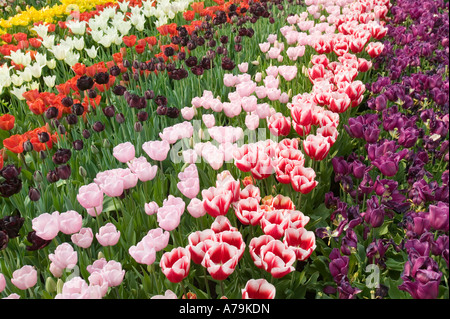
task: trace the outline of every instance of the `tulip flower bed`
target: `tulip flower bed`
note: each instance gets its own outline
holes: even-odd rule
[[[449,119],[449,31],[448,3],[441,0],[265,0],[92,1],[64,0],[52,2],[50,10],[31,7],[0,20],[0,297],[11,299],[354,299],[448,299],[449,209],[448,203]]]

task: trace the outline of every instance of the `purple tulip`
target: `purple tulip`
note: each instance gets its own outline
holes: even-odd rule
[[[448,203],[440,202],[436,205],[430,205],[429,208],[429,216],[428,216],[430,224],[431,227],[436,230],[447,232],[449,231],[449,207]]]

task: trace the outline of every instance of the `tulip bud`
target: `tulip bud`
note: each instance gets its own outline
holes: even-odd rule
[[[84,129],[82,133],[82,136],[86,139],[88,139],[89,138],[91,134],[90,134],[89,130],[85,129]]]
[[[53,278],[51,277],[47,277],[45,285],[45,290],[50,293],[56,292],[57,288],[57,284]]]
[[[45,111],[45,115],[47,119],[49,119],[56,118],[58,114],[58,109],[55,107],[50,107]]]
[[[111,144],[108,139],[104,139],[103,142],[102,146],[104,147],[102,148],[110,148],[111,146]]]
[[[87,172],[83,166],[80,166],[79,168],[79,172],[80,176],[84,177],[84,179],[87,175]]]
[[[97,147],[93,144],[91,146],[91,151],[95,154],[99,154],[99,151]]]
[[[71,107],[73,104],[73,99],[70,97],[67,96],[65,97],[61,100],[61,102],[64,107]]]
[[[121,124],[125,121],[125,117],[124,117],[123,113],[119,113],[117,114],[116,114],[115,118],[118,123]]]
[[[137,132],[141,132],[142,130],[142,124],[139,122],[135,122],[134,126],[134,130]]]
[[[83,114],[84,112],[84,107],[82,104],[78,103],[77,103],[72,106],[72,112],[77,115],[79,116]]]
[[[56,292],[57,294],[61,294],[62,293],[63,285],[64,287],[64,282],[60,277],[57,281],[56,286]]]
[[[66,133],[66,129],[64,125],[60,125],[59,124],[58,129],[59,134],[64,135]]]
[[[33,146],[31,142],[28,140],[23,143],[23,148],[25,152],[31,152],[33,150]]]
[[[56,170],[50,170],[47,174],[46,176],[47,180],[49,183],[53,183],[57,182],[60,178]]]
[[[33,174],[33,178],[36,183],[39,183],[43,181],[43,175],[41,171],[35,171]]]
[[[39,155],[42,160],[45,160],[47,157],[47,155],[45,151],[41,151],[40,150]]]
[[[48,142],[50,138],[49,134],[46,132],[41,132],[37,134],[39,135],[38,136],[39,142],[44,143]]]
[[[105,258],[105,254],[104,256],[103,252],[99,251],[97,258],[98,259],[100,259]]]
[[[38,201],[40,199],[41,195],[38,189],[30,186],[28,196],[29,197],[31,201]]]
[[[105,116],[109,117],[113,117],[115,114],[115,110],[113,105],[112,105],[110,106],[109,106],[103,109],[103,114],[104,112]]]
[[[94,123],[92,127],[93,127],[94,131],[98,132],[102,132],[104,130],[105,126],[99,121],[98,121]]]
[[[83,146],[84,144],[82,140],[75,140],[73,143],[73,148],[78,151],[83,149]]]

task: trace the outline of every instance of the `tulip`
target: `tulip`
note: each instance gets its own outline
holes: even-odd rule
[[[247,197],[247,198],[239,200],[235,206],[234,205],[236,215],[241,223],[246,225],[250,224],[251,225],[257,225],[260,221],[264,214],[264,211],[261,210],[259,206],[259,200],[255,198],[251,197]]]
[[[218,280],[223,280],[227,278],[232,274],[236,267],[239,259],[239,253],[237,248],[225,242],[216,242],[207,250],[203,259],[201,263],[203,267],[205,267],[213,279]]]
[[[74,268],[78,261],[77,253],[70,244],[66,243],[61,243],[63,244],[58,245],[55,250],[53,254],[49,254],[49,258],[52,263],[56,268],[62,269],[70,269]]]
[[[316,187],[318,183],[315,179],[316,175],[312,168],[306,168],[302,166],[295,166],[295,168],[290,172],[291,184],[295,191],[300,192],[303,194],[306,194]]]
[[[119,240],[120,236],[120,231],[118,231],[115,225],[111,223],[107,223],[107,224],[101,227],[100,226],[99,232],[95,234],[96,237],[99,243],[103,246],[113,246],[117,244]]]
[[[430,205],[429,208],[429,212],[428,219],[430,223],[430,225],[433,229],[438,230],[445,232],[448,232],[449,226],[449,208],[448,204],[439,201],[437,205]]]
[[[296,269],[292,266],[296,259],[296,255],[294,251],[290,248],[286,247],[280,240],[275,239],[260,248],[261,261],[263,269],[271,273],[274,278],[281,278],[291,272]]]
[[[153,201],[149,203],[146,203],[144,207],[145,207],[145,213],[148,215],[154,215],[152,214],[158,213],[157,212],[159,208],[158,204],[155,202]]]
[[[303,228],[289,228],[285,230],[285,235],[283,241],[285,245],[293,249],[296,255],[297,260],[305,261],[312,253],[316,248],[314,231],[307,231]]]
[[[34,267],[29,265],[26,265],[21,268],[14,271],[12,275],[11,282],[12,284],[21,290],[25,290],[30,288],[36,285],[37,281],[37,271]]]
[[[77,199],[81,206],[82,206],[87,209],[101,206],[103,202],[103,193],[100,188],[96,183],[91,183],[87,185],[85,185],[80,187],[77,195]]]
[[[306,139],[303,142],[304,150],[307,155],[313,159],[319,161],[323,160],[327,156],[331,146],[327,139],[323,136],[319,135],[308,135]]]
[[[47,213],[42,214],[32,220],[32,230],[36,231],[36,235],[44,240],[51,240],[57,236],[59,232],[59,212],[56,211],[51,214]]]
[[[59,223],[59,229],[62,233],[67,234],[73,234],[79,232],[82,226],[82,216],[77,212],[73,210],[68,211],[60,214],[58,219]]]
[[[143,149],[147,154],[150,158],[156,161],[162,161],[166,159],[169,151],[170,147],[169,143],[165,140],[161,141],[151,141],[145,142],[142,146]]]
[[[6,286],[6,281],[4,276],[1,272],[0,275],[0,293],[3,292]]]
[[[247,281],[246,286],[242,290],[242,299],[274,299],[276,294],[276,288],[265,279],[251,279]]]
[[[118,145],[113,148],[113,156],[118,160],[123,163],[129,162],[135,158],[135,149],[133,144],[129,142],[125,142]]]
[[[74,234],[71,235],[71,241],[76,245],[82,248],[88,248],[91,246],[93,239],[93,234],[92,229],[88,227],[85,227],[80,229],[78,233]]]
[[[188,236],[188,240],[189,244],[187,248],[191,254],[192,261],[197,264],[201,264],[206,252],[217,240],[216,233],[211,229],[204,229],[206,230],[193,232]]]
[[[156,251],[154,247],[153,242],[149,240],[146,240],[146,238],[143,238],[142,240],[135,245],[131,246],[128,251],[132,258],[137,262],[141,264],[143,264],[150,265],[154,263],[156,259]]]
[[[56,295],[54,299],[101,299],[102,295],[101,290],[96,286],[91,286],[87,284],[85,280],[78,276],[75,276],[64,283],[62,288],[62,292]]]
[[[165,252],[161,258],[160,265],[162,271],[169,281],[174,283],[178,283],[182,281],[189,273],[190,268],[191,256],[189,250],[182,247],[172,249],[170,252]]]
[[[223,215],[226,215],[230,206],[231,202],[233,198],[233,194],[231,191],[219,188],[211,187],[202,191],[203,202],[203,206],[207,213],[212,216],[215,217]]]
[[[152,165],[147,161],[145,157],[142,156],[138,158],[133,158],[132,160],[127,162],[127,164],[131,172],[136,175],[139,180],[143,182],[149,181],[154,179],[156,175],[158,169],[157,165]],[[128,157],[129,158],[132,156]]]

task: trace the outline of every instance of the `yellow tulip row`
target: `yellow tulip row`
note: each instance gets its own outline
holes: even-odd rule
[[[0,35],[6,33],[8,29],[17,26],[28,26],[36,22],[42,21],[49,23],[54,23],[59,18],[67,16],[73,11],[84,12],[90,10],[96,6],[112,2],[116,2],[116,0],[60,0],[61,4],[48,7],[48,6],[38,10],[33,7],[27,6],[26,10],[7,19],[0,19]]]

